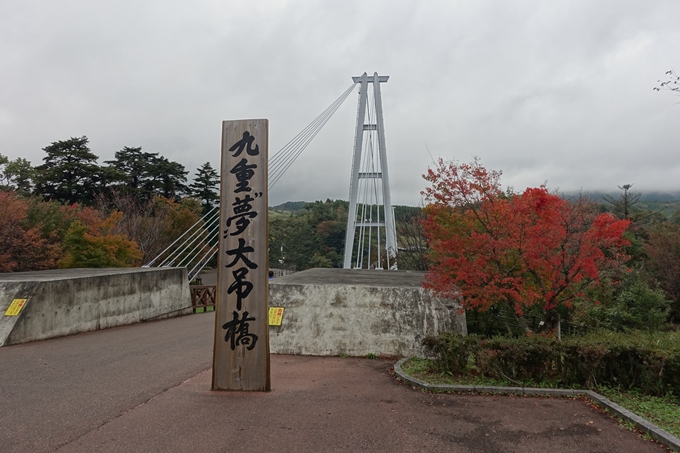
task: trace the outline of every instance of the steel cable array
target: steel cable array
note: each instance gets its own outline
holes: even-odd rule
[[[358,179],[357,201],[358,215],[357,252],[354,264],[354,268],[378,269],[382,268],[381,243],[384,233],[381,233],[381,209],[383,197],[382,190],[382,185],[378,183],[381,166],[376,133],[370,128],[363,144],[362,160],[359,164],[359,174],[365,176]],[[368,96],[368,101],[366,105],[366,118],[367,124],[372,125],[377,121],[375,110]],[[372,256],[374,244],[376,246],[375,259]],[[387,257],[387,268],[390,267],[389,257]]]
[[[215,206],[155,258],[143,267],[187,267],[189,282],[193,281],[197,277],[218,251],[219,225],[219,206]],[[280,150],[269,159],[268,178],[268,190],[272,188],[280,179],[334,114],[357,85],[353,83],[343,94]]]

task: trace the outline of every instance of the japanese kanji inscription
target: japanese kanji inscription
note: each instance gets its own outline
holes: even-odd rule
[[[271,387],[270,380],[268,319],[267,169],[268,155],[268,119],[224,121],[222,127],[221,194],[220,207],[220,238],[219,251],[212,390],[270,391]]]

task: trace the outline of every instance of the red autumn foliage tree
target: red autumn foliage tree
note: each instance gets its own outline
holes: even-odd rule
[[[12,191],[0,191],[0,272],[16,272],[49,269],[54,267],[59,254],[59,248],[47,241],[38,227],[31,226],[28,217],[29,203]]]
[[[598,214],[592,204],[582,199],[568,201],[548,192],[544,186],[526,189],[522,194],[502,193],[500,186],[500,172],[486,170],[477,159],[470,163],[460,164],[441,161],[423,177],[432,184],[423,192],[428,203],[424,225],[430,248],[430,270],[425,285],[444,297],[462,296],[464,307],[486,310],[493,305],[504,304],[510,306],[521,320],[526,309],[536,307],[542,309],[544,321],[549,321],[558,305],[568,305],[575,297],[584,297],[584,290],[601,279],[603,269],[619,264],[623,257],[622,246],[628,242],[622,237],[630,221],[619,220],[608,214]]]

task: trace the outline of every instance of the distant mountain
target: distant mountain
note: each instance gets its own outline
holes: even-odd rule
[[[269,211],[294,213],[295,212],[304,210],[304,206],[309,203],[313,203],[314,202],[300,201],[289,201],[282,204],[275,206],[269,207]],[[401,205],[393,205],[393,207],[397,212],[395,213],[398,217],[401,213],[400,211],[408,212],[415,211],[420,211],[421,207],[417,206],[416,207]]]
[[[640,200],[642,202],[657,202],[668,203],[680,201],[680,191],[676,191],[662,192],[658,191],[650,192],[646,192],[636,191],[634,187],[630,191],[631,194],[636,193],[642,193]],[[604,196],[610,196],[615,198],[619,197],[622,191],[610,191],[606,192],[584,192],[585,195],[597,202],[603,201]],[[578,192],[567,192],[564,194],[570,197],[578,194]]]
[[[282,204],[275,206],[269,208],[270,211],[280,212],[291,213],[304,210],[304,206],[309,202],[303,201],[289,201]]]
[[[680,210],[680,191],[673,191],[665,192],[655,191],[653,192],[642,192],[640,199],[635,205],[635,209],[640,209],[655,212],[661,212],[669,218],[674,215],[676,211]],[[605,200],[603,196],[608,196],[618,200],[623,191],[611,191],[609,192],[584,192],[583,194],[594,202],[609,205]],[[563,194],[566,198],[570,198],[578,196],[579,192],[568,192]],[[628,193],[633,194],[640,193],[633,189]]]

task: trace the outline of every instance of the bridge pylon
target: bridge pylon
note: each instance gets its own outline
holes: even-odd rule
[[[343,268],[397,269],[397,245],[395,224],[391,201],[380,83],[388,82],[389,76],[380,76],[376,73],[369,77],[365,72],[362,76],[353,77],[353,81],[360,84],[360,89],[356,125],[350,191],[349,207]],[[372,88],[373,100],[372,106],[368,93],[370,84]]]

